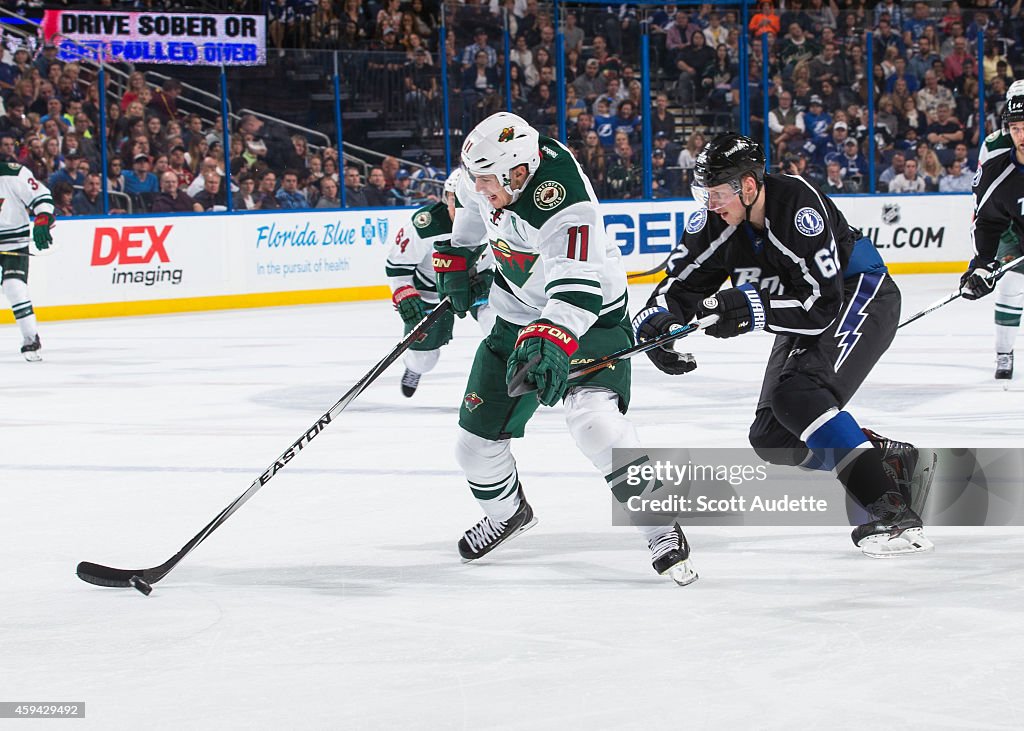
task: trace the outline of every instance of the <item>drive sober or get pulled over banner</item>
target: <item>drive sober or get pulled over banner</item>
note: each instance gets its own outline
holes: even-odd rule
[[[176,13],[47,10],[43,19],[44,38],[58,46],[60,58],[70,61],[84,56],[108,62],[127,62],[202,65],[262,65],[266,63],[266,36],[265,19],[263,15]]]

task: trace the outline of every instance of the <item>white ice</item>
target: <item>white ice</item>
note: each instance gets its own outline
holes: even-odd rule
[[[73,575],[79,560],[129,567],[161,564],[234,498],[398,340],[400,324],[386,301],[110,320],[42,323],[45,363],[23,363],[14,326],[0,328],[0,413],[4,426],[0,514],[0,701],[85,701],[88,715],[72,729],[395,729],[502,728],[631,729],[862,728],[885,724],[933,729],[1024,728],[1024,530],[1017,528],[933,528],[934,554],[879,562],[859,556],[844,528],[705,528],[689,530],[700,581],[681,589],[652,573],[645,546],[632,529],[610,527],[607,490],[565,433],[560,409],[541,409],[515,453],[540,524],[479,565],[460,565],[455,539],[481,516],[451,456],[458,408],[477,335],[471,321],[458,322],[457,337],[412,400],[400,396],[398,364],[146,597],[132,590],[91,587]],[[904,329],[850,407],[862,425],[928,446],[1021,446],[1024,387],[1004,391],[993,382],[992,302],[955,302]],[[647,446],[744,445],[770,337],[753,335],[725,341],[695,335],[689,341],[701,365],[695,373],[672,380],[641,358],[635,362],[632,415]],[[956,288],[956,275],[901,276],[906,316]],[[634,310],[650,290],[634,286]]]

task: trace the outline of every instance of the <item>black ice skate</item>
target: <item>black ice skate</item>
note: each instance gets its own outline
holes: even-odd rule
[[[519,505],[516,511],[507,521],[499,522],[493,521],[487,516],[466,532],[458,542],[458,549],[464,563],[481,558],[498,546],[534,526],[537,521],[520,485],[518,493]]]
[[[912,444],[893,440],[878,434],[869,429],[863,429],[864,433],[876,448],[882,452],[883,467],[888,475],[890,476],[906,502],[912,503],[911,486],[919,455],[917,448]]]
[[[401,380],[401,390],[404,396],[408,397],[412,397],[417,390],[421,375],[406,368]]]
[[[685,586],[695,581],[699,578],[689,559],[690,549],[678,523],[674,523],[673,527],[657,538],[647,542],[651,551],[653,568],[660,575],[667,576],[681,586]]]
[[[932,550],[935,546],[923,535],[923,523],[917,513],[912,510],[909,504],[897,490],[890,490],[866,508],[875,519],[854,529],[851,535],[853,542],[868,556],[874,558],[887,558]]]
[[[1008,353],[997,353],[996,361],[995,380],[1011,380],[1013,377],[1014,355],[1012,351]]]
[[[41,342],[38,333],[32,341],[24,344],[21,348],[21,352],[26,361],[33,362],[39,362],[42,360],[40,351],[41,349]]]

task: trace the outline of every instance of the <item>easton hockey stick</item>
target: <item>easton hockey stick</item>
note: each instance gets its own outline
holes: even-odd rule
[[[897,329],[901,328],[963,296],[959,290],[958,290],[917,313],[909,317],[899,324]],[[1018,265],[1024,263],[1024,255],[1004,264],[993,273],[993,279],[997,280],[1004,274]]]
[[[410,347],[416,340],[430,329],[451,307],[449,299],[445,298],[424,319],[420,321],[398,345],[372,368],[333,406],[294,442],[252,483],[248,489],[231,503],[173,556],[160,566],[144,569],[119,569],[88,562],[79,562],[76,573],[82,580],[96,585],[110,587],[134,587],[147,596],[151,590],[151,585],[161,580],[183,559],[279,472],[316,436],[324,430],[334,419]]]
[[[570,370],[568,377],[570,381],[616,364],[636,355],[685,337],[696,331],[705,329],[718,321],[718,315],[708,315],[707,317],[680,327],[662,335],[579,366]],[[509,397],[517,397],[537,390],[535,384],[526,382],[526,376],[532,366],[540,361],[537,355],[521,367],[513,377],[508,386]]]

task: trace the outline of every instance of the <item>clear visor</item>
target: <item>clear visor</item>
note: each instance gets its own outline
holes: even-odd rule
[[[497,176],[492,172],[481,172],[475,173],[467,166],[463,164],[462,169],[463,175],[467,176],[470,181],[475,184],[479,178],[493,178],[497,181]]]
[[[692,193],[696,201],[705,208],[711,211],[717,211],[730,204],[740,193],[740,181],[732,181],[729,183],[720,185],[710,188],[706,188],[695,183],[691,186]]]

